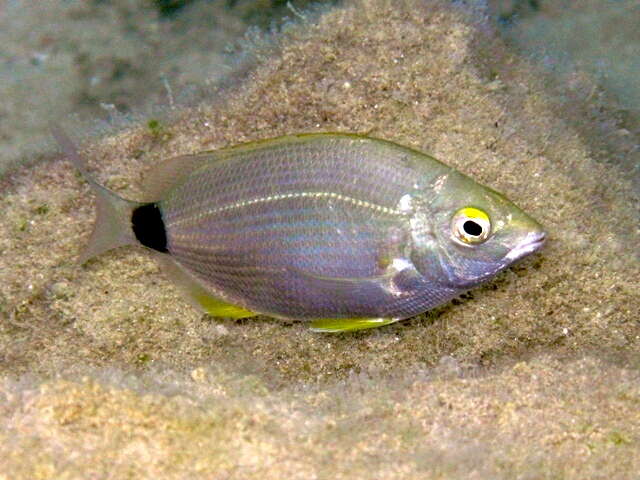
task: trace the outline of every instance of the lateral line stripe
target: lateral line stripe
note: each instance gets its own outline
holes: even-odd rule
[[[361,200],[334,192],[291,192],[293,193],[279,194],[257,198],[218,207],[208,209],[196,215],[170,221],[171,225],[176,225],[196,220],[207,216],[262,203],[266,203],[280,200],[302,198],[330,198],[345,202],[359,207],[368,208],[377,212],[392,215],[403,215],[401,211],[396,209]]]

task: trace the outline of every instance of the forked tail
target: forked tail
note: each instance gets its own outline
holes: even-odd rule
[[[64,154],[81,173],[83,177],[90,185],[96,196],[97,214],[92,234],[88,243],[80,256],[81,264],[97,255],[120,246],[138,243],[135,234],[133,233],[131,221],[133,210],[144,204],[125,199],[96,182],[88,172],[86,163],[82,158],[73,142],[59,126],[51,126],[51,132]]]

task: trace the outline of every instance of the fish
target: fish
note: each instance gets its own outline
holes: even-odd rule
[[[93,231],[81,259],[82,263],[108,250],[127,245],[139,245],[152,252],[166,273],[197,307],[211,316],[240,319],[263,315],[280,319],[308,321],[312,330],[322,332],[348,332],[378,327],[416,316],[445,303],[491,278],[517,261],[539,250],[547,237],[541,225],[504,196],[429,155],[389,141],[350,133],[314,133],[290,135],[170,158],[150,171],[145,181],[146,200],[127,200],[94,180],[72,140],[57,126],[51,130],[65,156],[75,165],[95,193],[97,213]]]

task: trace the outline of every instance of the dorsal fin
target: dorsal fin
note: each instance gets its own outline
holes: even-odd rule
[[[143,188],[145,200],[149,202],[154,202],[163,199],[168,191],[180,184],[183,180],[208,161],[214,157],[214,152],[204,152],[202,153],[173,157],[163,161],[158,165],[150,168],[147,172],[143,181]]]
[[[392,145],[396,148],[408,149],[383,140],[370,138],[358,134],[322,132],[320,133],[303,133],[253,141],[219,149],[201,152],[195,154],[176,156],[163,161],[158,165],[150,168],[143,181],[145,197],[145,202],[155,202],[161,200],[169,190],[180,184],[184,179],[204,164],[215,159],[219,161],[232,157],[260,150],[274,148],[285,145],[312,143],[318,141],[334,139],[348,139],[355,141],[376,142],[380,144],[387,144]]]

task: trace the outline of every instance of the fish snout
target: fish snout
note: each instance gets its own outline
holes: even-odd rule
[[[542,230],[536,230],[530,232],[505,256],[505,260],[510,263],[520,259],[540,249],[545,244],[547,234]]]

